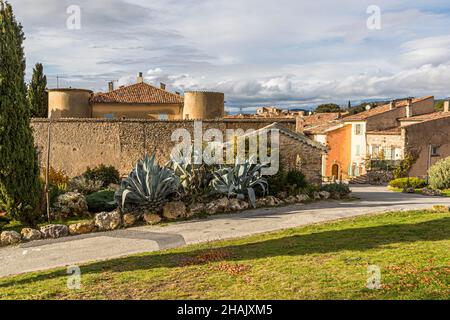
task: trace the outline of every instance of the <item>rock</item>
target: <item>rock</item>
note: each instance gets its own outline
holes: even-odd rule
[[[436,190],[425,188],[422,189],[422,194],[430,196],[442,196],[442,192],[440,190]]]
[[[132,214],[124,214],[122,218],[124,227],[130,227],[134,225],[138,219],[138,217],[136,215]]]
[[[180,201],[176,201],[178,202],[170,202],[166,204],[163,208],[163,217],[170,220],[175,220],[179,218],[185,218],[187,215],[186,205],[182,202]]]
[[[40,231],[35,229],[29,228],[23,228],[21,231],[21,235],[23,240],[26,241],[31,241],[38,240],[42,238],[42,235]]]
[[[120,185],[118,184],[110,183],[112,184],[109,184],[108,188],[112,190],[116,191],[120,189]]]
[[[408,193],[413,194],[415,193],[415,189],[410,187],[406,188],[405,188],[401,191],[404,193]]]
[[[94,220],[96,225],[100,231],[114,230],[118,228],[120,228],[119,227],[121,223],[121,215],[119,210],[114,210],[116,211],[108,212],[103,212],[96,215]]]
[[[202,214],[206,211],[206,208],[204,204],[202,203],[195,203],[189,207],[189,211],[191,215],[195,215]]]
[[[441,213],[446,213],[450,212],[450,208],[449,206],[441,205],[433,205],[432,208],[433,211]]]
[[[78,235],[91,233],[95,231],[95,225],[94,221],[84,221],[86,222],[82,222],[74,224],[69,225],[69,231],[70,235]]]
[[[17,244],[21,242],[21,236],[18,232],[14,231],[5,231],[1,233],[0,237],[0,241],[2,245],[7,246],[5,245],[10,245]]]
[[[80,193],[76,192],[69,192],[58,196],[58,197],[54,205],[54,216],[57,218],[66,219],[69,217],[78,216],[82,216],[86,214],[88,210],[87,202],[85,196]]]
[[[225,197],[222,198],[211,202],[206,205],[206,212],[210,215],[212,215],[218,213],[229,211],[229,199]]]
[[[310,200],[310,197],[306,194],[300,194],[296,196],[297,200],[300,202],[304,202]]]
[[[265,198],[260,198],[256,200],[256,206],[257,208],[266,207],[267,201],[267,199]]]
[[[151,225],[155,225],[161,222],[162,220],[162,219],[159,215],[150,213],[146,213],[145,215],[144,213],[144,221],[149,224]]]
[[[297,197],[293,196],[290,196],[288,197],[284,200],[286,204],[294,204],[298,202],[298,201]]]
[[[338,192],[332,192],[331,194],[331,198],[335,200],[340,200],[341,198],[341,194]]]
[[[65,225],[51,224],[40,228],[40,232],[42,233],[43,238],[56,238],[65,237],[69,235],[69,228]]]
[[[232,211],[240,211],[245,210],[249,208],[249,203],[248,203],[245,201],[238,199],[234,198],[229,200],[229,204],[228,209]]]
[[[287,192],[279,192],[277,195],[278,198],[282,200],[285,200],[289,196]]]
[[[321,197],[319,192],[314,192],[313,195],[313,199],[316,200],[321,200]]]
[[[320,197],[325,200],[329,199],[331,195],[330,192],[324,191],[320,191],[322,192],[319,192]]]

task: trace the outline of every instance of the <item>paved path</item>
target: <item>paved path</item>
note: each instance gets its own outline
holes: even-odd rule
[[[177,247],[191,244],[245,236],[315,223],[357,216],[371,213],[396,210],[429,208],[434,204],[441,204],[450,205],[450,198],[428,197],[420,195],[395,193],[387,191],[385,187],[361,186],[353,186],[354,195],[361,200],[348,202],[344,201],[325,201],[304,205],[295,205],[286,207],[265,209],[256,209],[243,213],[213,216],[207,219],[176,223],[165,226],[146,226],[101,233],[57,239],[36,241],[17,246],[0,248],[0,277],[21,273],[115,258],[128,255]]]

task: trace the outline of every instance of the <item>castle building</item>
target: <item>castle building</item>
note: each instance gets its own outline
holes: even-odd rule
[[[158,88],[144,82],[142,73],[140,73],[135,84],[120,87],[114,91],[111,83],[108,92],[101,92],[93,94],[91,90],[66,88],[48,90],[49,96],[49,118],[98,118],[121,119],[146,119],[169,120],[207,119],[224,118],[224,94],[217,92],[207,92],[193,91],[185,92],[184,97],[179,94],[167,91],[164,84]]]

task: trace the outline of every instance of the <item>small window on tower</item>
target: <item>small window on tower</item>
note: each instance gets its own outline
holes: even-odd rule
[[[439,156],[439,146],[432,146],[431,149],[431,156]]]

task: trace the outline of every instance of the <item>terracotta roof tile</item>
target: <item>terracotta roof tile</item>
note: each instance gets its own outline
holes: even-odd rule
[[[403,118],[399,119],[400,121],[405,122],[411,121],[414,122],[422,122],[434,120],[443,118],[450,117],[450,112],[435,112],[433,113],[425,114],[411,117],[407,118]]]
[[[350,116],[345,119],[347,121],[363,121],[366,119],[376,115],[381,114],[390,110],[390,104],[386,104],[381,106],[373,108],[367,111],[362,112],[355,115]],[[433,96],[426,96],[428,97],[424,97],[411,100],[414,103],[420,102],[426,100],[433,98]],[[407,100],[396,101],[396,108],[401,107],[405,107],[407,104]]]
[[[155,87],[145,83],[138,83],[128,86],[119,88],[113,91],[105,93],[97,93],[90,99],[91,103],[107,103],[140,104],[183,104],[183,97],[178,95]]]

